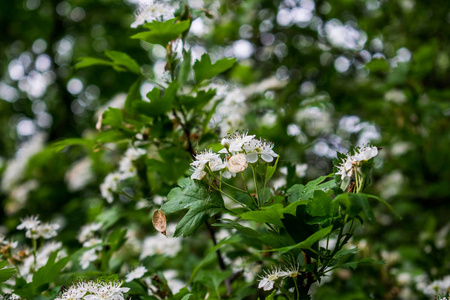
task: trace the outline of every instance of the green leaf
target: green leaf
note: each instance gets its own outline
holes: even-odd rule
[[[109,236],[107,242],[108,246],[110,247],[104,247],[103,252],[101,258],[101,268],[104,272],[105,271],[109,269],[109,263],[112,256],[117,250],[121,248],[126,241],[126,237],[127,229],[118,228],[112,232]]]
[[[201,60],[195,62],[193,68],[195,72],[195,79],[198,84],[204,80],[213,78],[215,76],[220,74],[224,72],[233,66],[235,62],[235,59],[224,58],[215,62],[213,65],[209,55],[205,53],[202,55]]]
[[[210,191],[208,186],[200,181],[184,178],[178,182],[180,187],[173,188],[168,195],[168,199],[161,208],[165,214],[173,213],[181,210],[188,209],[187,213],[181,220],[177,226],[174,235],[175,237],[182,235],[185,237],[189,236],[196,232],[199,227],[211,216],[220,212],[224,209],[224,204],[221,195],[216,191]]]
[[[42,287],[54,281],[59,274],[62,268],[67,264],[71,257],[66,257],[56,261],[56,256],[57,258],[58,251],[51,254],[45,266],[42,267],[36,271],[33,275],[33,280],[31,283],[34,291],[36,292],[42,289]]]
[[[294,245],[286,247],[268,250],[262,251],[265,252],[269,252],[278,251],[284,253],[294,249],[300,248],[301,249],[311,249],[312,246],[321,239],[325,237],[327,235],[332,231],[333,226],[329,226],[327,227],[322,229],[316,232],[310,236],[304,241]]]
[[[103,113],[103,117],[102,122],[103,125],[108,125],[117,128],[121,128],[123,127],[124,117],[121,109],[110,107],[109,106],[108,110]]]
[[[16,269],[14,268],[8,268],[2,269],[6,266],[7,262],[6,261],[2,261],[1,263],[0,261],[0,283],[6,281],[13,276],[16,271]]]
[[[114,64],[110,61],[102,59],[90,57],[82,57],[78,63],[75,66],[76,69],[98,65],[104,65],[113,66]]]
[[[240,215],[241,219],[253,221],[263,223],[270,223],[275,225],[279,227],[283,227],[283,223],[281,222],[283,205],[278,203],[278,204],[273,205],[268,207],[263,207],[262,210],[246,212]]]
[[[328,178],[334,176],[334,174],[330,174],[328,175],[320,177],[315,180],[309,182],[304,186],[300,184],[297,184],[293,186],[287,191],[289,195],[287,200],[292,203],[299,200],[307,200],[312,198],[314,194],[314,191],[318,190],[327,191],[336,185],[334,180],[323,182]]]
[[[354,254],[357,253],[358,249],[358,247],[356,247],[349,249],[341,248],[333,257],[334,259],[338,259],[345,256],[350,254]]]
[[[188,52],[187,50],[183,55],[183,61],[180,66],[178,77],[178,82],[180,86],[183,86],[186,82],[188,80],[191,69],[191,52],[190,48]]]
[[[133,59],[125,53],[117,51],[107,50],[106,49],[105,54],[105,55],[109,57],[113,62],[115,68],[119,71],[127,69],[132,72],[137,74],[141,74],[140,67],[138,63]]]
[[[311,216],[315,217],[328,216],[332,216],[334,208],[331,197],[327,195],[324,191],[320,190],[315,190],[313,196],[314,194],[313,198],[308,205],[308,212]]]
[[[229,244],[237,243],[241,241],[241,237],[237,235],[234,235],[221,241],[213,247],[204,255],[205,257],[193,270],[190,278],[187,284],[188,287],[191,283],[192,283],[200,269],[206,265],[212,258],[216,257],[216,256],[215,252],[221,248],[223,246]]]
[[[66,147],[78,145],[90,149],[94,146],[94,141],[80,138],[69,138],[61,141],[56,142],[51,145],[51,146],[55,152],[59,152],[66,148]]]
[[[152,44],[158,44],[166,47],[169,42],[175,39],[182,33],[186,31],[190,26],[190,21],[188,20],[174,23],[175,18],[164,22],[155,21],[142,25],[146,28],[150,30],[149,31],[138,33],[130,37],[134,39],[139,39]]]
[[[267,168],[265,176],[265,185],[271,179],[277,167],[278,159],[279,161],[279,155],[276,160],[274,165],[272,166],[268,165]]]
[[[395,212],[393,208],[388,202],[381,198],[373,195],[368,194],[364,194],[369,198],[370,198],[374,199],[378,201],[387,207],[390,212],[394,214],[397,218],[401,220],[403,218],[396,212]]]
[[[181,96],[180,99],[180,103],[184,105],[185,106],[187,110],[196,109],[200,109],[202,108],[211,101],[216,94],[216,90],[211,89],[207,91],[199,91],[195,97],[187,96]]]
[[[156,117],[164,114],[172,109],[172,104],[175,100],[176,94],[178,88],[178,84],[176,82],[172,82],[167,88],[161,97],[161,90],[156,87],[146,95],[150,100],[150,102],[140,101],[134,102],[132,106],[139,112],[144,114],[150,117]]]
[[[226,223],[216,223],[212,225],[216,227],[231,228],[236,229],[238,232],[249,237],[255,238],[259,238],[260,237],[260,233],[252,228],[246,227],[240,224],[235,221],[223,219],[220,219],[228,222]]]
[[[181,300],[189,300],[189,298],[194,294],[188,294],[184,296]]]
[[[120,72],[125,71],[129,71],[137,74],[141,74],[140,67],[138,63],[133,59],[125,53],[117,51],[105,50],[105,55],[109,57],[111,61],[106,60],[97,58],[90,57],[86,57],[80,58],[80,60],[75,66],[76,69],[98,65],[105,65],[112,66],[115,70]]]
[[[369,204],[367,195],[358,193],[342,193],[335,198],[332,202],[338,203],[342,207],[344,212],[351,218],[356,217],[363,210],[369,222],[373,223],[375,219],[372,209]]]
[[[130,88],[127,95],[125,102],[124,107],[125,112],[130,115],[134,115],[135,111],[133,109],[133,103],[134,103],[141,100],[140,88],[141,84],[141,78],[137,79]]]
[[[364,258],[364,259],[358,261],[350,262],[345,263],[337,266],[334,268],[351,268],[354,270],[356,269],[358,265],[363,264],[381,264],[381,265],[385,264],[385,262],[381,260],[382,261],[378,261],[373,259],[368,258]]]

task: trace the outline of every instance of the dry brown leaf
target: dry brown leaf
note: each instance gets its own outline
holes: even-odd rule
[[[152,219],[152,222],[155,229],[160,232],[164,235],[166,235],[166,227],[167,223],[165,214],[159,209],[158,209],[154,211]]]

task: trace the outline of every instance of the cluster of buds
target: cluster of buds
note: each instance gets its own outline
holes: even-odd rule
[[[247,168],[249,163],[253,164],[258,162],[259,158],[266,162],[272,162],[278,155],[272,149],[274,144],[260,139],[255,139],[255,135],[250,135],[246,132],[242,133],[237,132],[222,139],[221,144],[225,147],[217,153],[215,153],[210,149],[196,155],[195,161],[191,163],[193,174],[191,175],[191,179],[202,180],[207,173],[208,168],[213,172],[220,171],[222,177],[229,178],[236,176],[236,173],[242,172]],[[226,156],[223,158],[220,156],[222,155]]]
[[[359,192],[363,189],[366,184],[366,180],[368,177],[370,170],[373,165],[373,159],[378,153],[379,148],[372,146],[361,147],[363,148],[358,147],[354,149],[341,158],[338,165],[336,166],[337,170],[336,175],[340,175],[342,180],[341,188],[347,192]]]

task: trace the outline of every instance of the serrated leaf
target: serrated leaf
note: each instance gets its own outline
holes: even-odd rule
[[[215,76],[220,74],[224,72],[233,66],[235,62],[235,58],[224,58],[215,62],[213,65],[209,55],[205,53],[202,55],[201,60],[196,61],[193,67],[195,74],[195,78],[197,85],[204,80],[213,78]]]
[[[161,97],[161,90],[155,87],[154,89],[147,94],[147,96],[150,100],[150,102],[140,101],[134,102],[132,106],[136,109],[137,112],[144,114],[150,117],[156,117],[164,114],[172,109],[172,104],[175,100],[176,94],[178,88],[178,84],[176,82],[172,82],[167,88]]]
[[[123,127],[124,117],[122,112],[121,109],[110,107],[109,106],[108,110],[103,113],[103,117],[102,122],[103,125],[108,125],[117,128],[121,128]]]
[[[268,250],[264,251],[269,252],[278,251],[284,253],[294,249],[311,249],[312,246],[321,239],[325,237],[327,235],[332,231],[333,226],[329,226],[327,227],[322,229],[316,232],[310,236],[304,241],[294,245],[286,247]]]
[[[142,25],[146,28],[150,30],[149,31],[138,33],[130,37],[134,39],[139,39],[152,44],[158,44],[166,47],[169,42],[175,39],[182,33],[186,31],[190,26],[190,21],[188,20],[174,23],[175,18],[164,22],[155,21]]]
[[[199,109],[202,108],[211,101],[216,94],[216,90],[211,89],[207,91],[199,91],[195,97],[189,96],[181,96],[180,99],[180,103],[184,105],[185,106],[187,110],[195,109]]]
[[[168,199],[161,208],[166,214],[173,213],[181,210],[188,209],[188,211],[178,224],[174,235],[175,237],[182,235],[185,237],[191,235],[211,216],[223,210],[224,206],[223,200],[220,194],[216,191],[210,191],[208,186],[202,182],[188,178],[184,178],[178,182],[179,187],[172,189],[168,195]]]
[[[287,191],[289,195],[287,200],[292,203],[293,202],[301,200],[307,200],[312,198],[314,194],[314,191],[318,190],[327,191],[331,188],[335,186],[334,180],[323,182],[328,178],[334,176],[334,174],[330,174],[328,175],[319,177],[315,180],[309,182],[304,186],[300,184],[297,184],[293,186]]]

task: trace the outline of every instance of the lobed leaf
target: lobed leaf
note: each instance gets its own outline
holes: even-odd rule
[[[205,53],[202,56],[200,60],[196,61],[193,67],[195,74],[195,79],[198,85],[204,80],[213,78],[213,77],[222,73],[229,69],[233,66],[235,62],[235,58],[224,58],[215,62],[213,65],[209,55]]]

